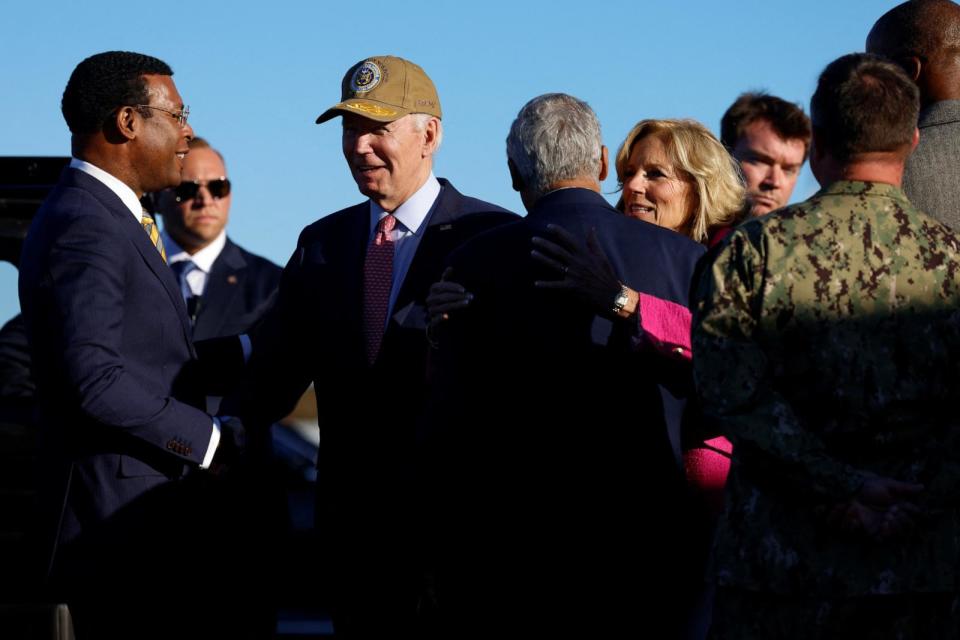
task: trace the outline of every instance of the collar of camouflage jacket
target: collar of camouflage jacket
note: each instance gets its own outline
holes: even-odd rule
[[[849,195],[869,197],[883,197],[890,198],[907,203],[908,201],[902,190],[898,187],[892,184],[876,182],[850,181],[845,181],[841,180],[833,183],[822,189],[816,194],[817,196],[832,195]]]

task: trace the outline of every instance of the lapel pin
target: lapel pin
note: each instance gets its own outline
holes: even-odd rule
[[[229,275],[227,278],[227,283],[233,285],[237,284],[238,280],[236,276],[234,275]]]

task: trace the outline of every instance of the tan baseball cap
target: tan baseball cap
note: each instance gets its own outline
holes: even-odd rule
[[[341,101],[323,112],[315,121],[319,124],[344,113],[354,113],[366,118],[382,122],[391,122],[411,113],[425,113],[441,118],[441,108],[435,86],[421,67],[407,60],[392,56],[374,56],[358,62],[349,69],[342,80]]]

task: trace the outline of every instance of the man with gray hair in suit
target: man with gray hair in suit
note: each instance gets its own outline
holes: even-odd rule
[[[430,436],[437,517],[440,604],[453,626],[448,637],[553,636],[614,637],[641,619],[644,608],[661,618],[677,601],[679,512],[685,485],[668,440],[663,403],[658,386],[659,362],[623,347],[637,321],[637,302],[624,287],[685,307],[691,274],[703,248],[683,235],[621,215],[604,198],[600,189],[609,165],[596,114],[585,102],[565,94],[544,94],[525,104],[512,124],[506,145],[510,175],[529,216],[478,236],[450,255],[450,276],[472,294],[469,305],[439,325],[433,430]],[[580,264],[561,265],[541,252],[550,252],[537,237],[555,237],[567,247],[589,245],[594,255],[605,254],[610,278],[587,295],[569,295],[584,274]]]
[[[960,5],[948,0],[911,0],[891,9],[876,22],[867,37],[866,48],[868,52],[887,57],[903,67],[920,90],[921,110],[918,125],[920,133],[919,145],[907,161],[903,178],[903,188],[910,201],[921,210],[956,230],[960,230],[960,55]]]

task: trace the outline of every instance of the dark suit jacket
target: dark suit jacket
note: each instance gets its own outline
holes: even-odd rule
[[[280,281],[282,268],[268,260],[247,251],[227,238],[225,246],[212,266],[194,322],[193,337],[196,341],[245,333],[259,320],[269,307]]]
[[[499,227],[470,241],[450,258],[456,279],[475,295],[468,311],[453,315],[443,328],[429,442],[435,482],[436,547],[442,550],[441,604],[456,622],[470,621],[456,633],[470,634],[478,620],[490,634],[518,624],[526,631],[577,629],[579,623],[605,621],[615,630],[635,613],[642,598],[637,585],[662,589],[656,564],[676,530],[685,487],[668,440],[654,359],[629,351],[630,324],[612,322],[566,293],[534,288],[534,280],[558,280],[559,274],[536,264],[530,257],[532,235],[545,235],[548,223],[562,226],[583,241],[592,227],[620,280],[635,289],[685,306],[692,270],[704,248],[679,234],[622,216],[594,191],[565,188],[542,197],[524,220]]]
[[[245,390],[226,402],[223,412],[243,416],[245,423],[270,423],[286,413],[312,380],[315,385],[321,434],[319,458],[317,525],[337,579],[350,579],[350,573],[378,588],[409,591],[415,576],[399,568],[413,569],[415,507],[411,492],[415,467],[415,435],[426,392],[425,300],[431,284],[440,278],[445,258],[456,247],[479,232],[516,217],[504,209],[460,194],[448,181],[440,179],[442,189],[425,224],[425,230],[396,301],[376,362],[370,367],[366,361],[361,327],[363,262],[370,231],[369,203],[365,202],[330,215],[307,227],[301,234],[298,245],[283,274],[277,303],[254,339],[254,351],[249,367],[251,379]],[[376,580],[358,566],[373,566]],[[392,579],[403,583],[383,586]]]
[[[219,393],[207,397],[206,409],[211,415],[219,412],[221,393],[234,388],[243,372],[241,365],[227,375],[223,375],[222,366],[226,353],[237,348],[232,336],[251,332],[273,305],[283,270],[271,261],[251,253],[234,243],[228,238],[221,253],[214,262],[193,320],[193,339],[200,358],[200,365],[191,369],[191,373],[206,380],[207,385],[217,389]]]
[[[212,419],[201,410],[204,389],[189,392],[180,383],[182,369],[195,358],[186,311],[177,281],[136,219],[111,190],[82,171],[67,169],[33,221],[23,248],[19,287],[39,397],[46,464],[42,497],[47,532],[59,545],[53,572],[68,598],[96,593],[108,602],[111,594],[147,600],[150,587],[179,563],[160,549],[185,553],[179,533],[189,528],[191,513],[176,509],[175,491],[188,468],[198,466],[207,449],[212,429]],[[147,558],[156,561],[155,571],[141,568]]]
[[[21,314],[17,314],[0,328],[0,399],[5,400],[19,399],[32,401],[36,392],[36,386],[31,375],[29,349],[23,318]]]

